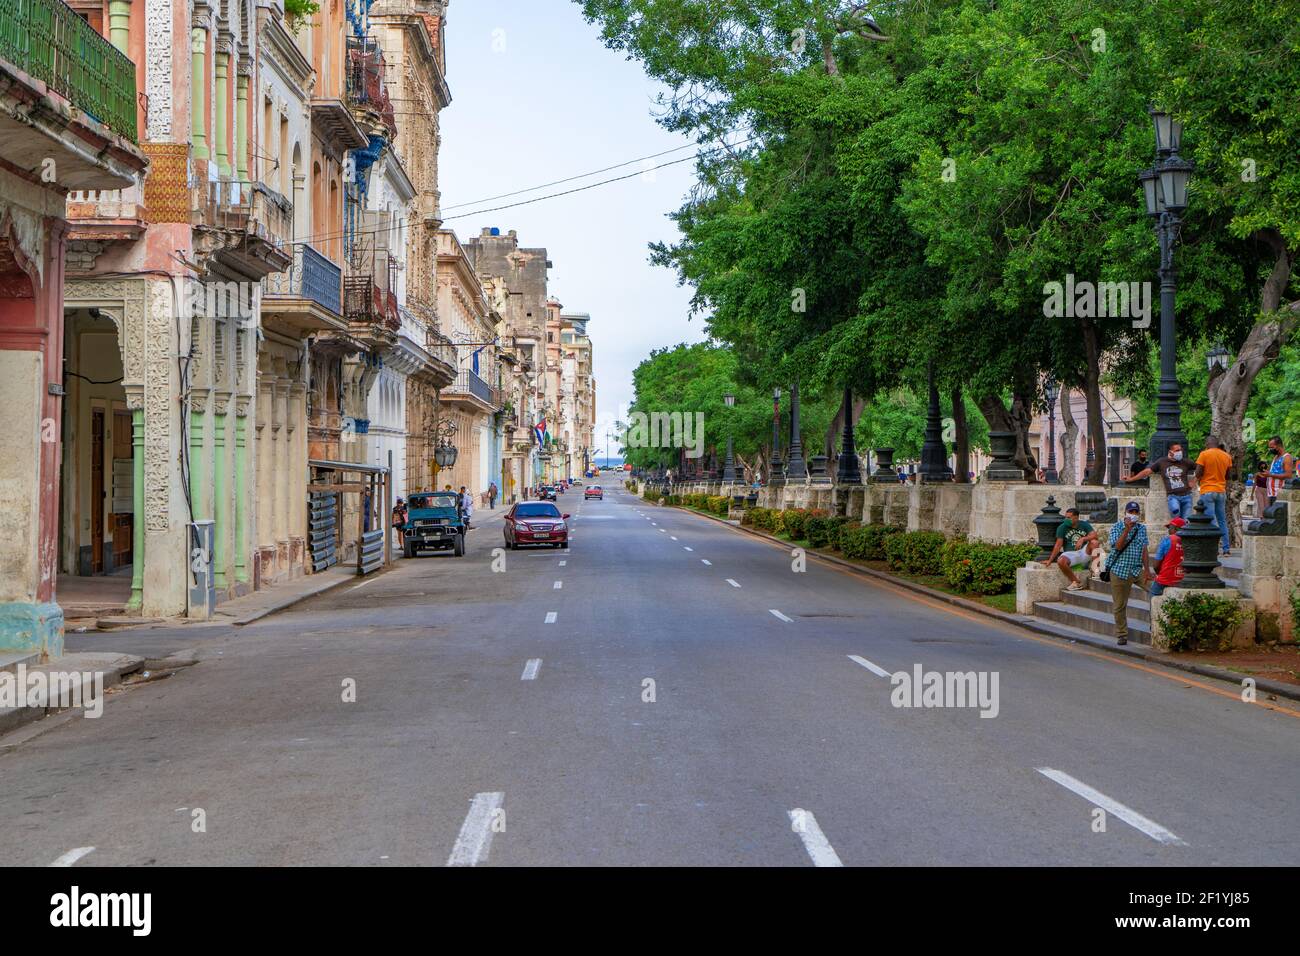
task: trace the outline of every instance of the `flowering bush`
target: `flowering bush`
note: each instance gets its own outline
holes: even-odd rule
[[[989,595],[1007,592],[1014,589],[1016,571],[1036,555],[1037,547],[1031,544],[994,544],[956,539],[943,544],[940,554],[941,571],[950,585],[961,592]]]
[[[922,531],[893,533],[884,538],[884,551],[891,570],[920,575],[937,575],[941,574],[940,551],[946,540],[941,532]]]
[[[899,533],[902,529],[884,525],[856,525],[840,530],[840,548],[846,557],[867,560],[882,560],[886,557],[884,549],[884,539],[890,535]]]

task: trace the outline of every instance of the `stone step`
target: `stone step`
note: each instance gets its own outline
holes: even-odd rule
[[[1060,602],[1068,605],[1111,613],[1111,598],[1108,590],[1104,592],[1092,589],[1070,591],[1062,589]],[[1131,623],[1135,621],[1150,622],[1150,604],[1146,592],[1140,591],[1135,587],[1131,593],[1128,608],[1128,618]]]
[[[1034,606],[1036,615],[1054,622],[1111,638],[1115,637],[1113,616],[1110,610],[1095,610],[1061,602],[1036,602]],[[1151,645],[1150,623],[1130,616],[1128,620],[1129,642]]]

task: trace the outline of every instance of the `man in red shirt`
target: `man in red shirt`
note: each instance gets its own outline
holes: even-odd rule
[[[1184,553],[1180,533],[1186,522],[1183,518],[1177,517],[1170,520],[1167,525],[1168,535],[1158,547],[1154,559],[1157,571],[1150,587],[1150,594],[1154,596],[1162,593],[1165,588],[1178,586],[1182,581],[1184,573],[1182,567]]]

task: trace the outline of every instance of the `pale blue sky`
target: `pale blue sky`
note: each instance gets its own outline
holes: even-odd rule
[[[640,164],[532,193],[459,208],[453,206],[583,173],[688,144],[689,140],[663,130],[653,119],[655,87],[638,64],[603,46],[595,27],[586,23],[573,0],[451,0],[447,24],[448,80],[454,101],[441,117],[440,186],[447,225],[465,240],[487,226],[517,230],[522,246],[546,246],[553,264],[549,288],[569,312],[590,312],[598,406],[598,438],[603,456],[605,427],[632,397],[631,370],[654,348],[703,338],[701,318],[688,321],[689,288],[678,288],[673,271],[648,264],[648,242],[676,240],[679,232],[666,214],[678,208],[693,182],[693,163],[685,162],[644,174]],[[459,214],[524,200],[629,173],[635,177],[575,194],[492,213],[453,218]],[[693,150],[685,149],[652,161],[648,166],[688,156]]]

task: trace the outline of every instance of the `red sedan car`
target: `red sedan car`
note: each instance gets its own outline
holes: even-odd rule
[[[556,505],[549,502],[527,501],[515,503],[504,517],[504,541],[507,549],[515,549],[523,545],[550,545],[554,547],[565,547],[568,541],[567,514],[562,514]]]
[[[590,485],[585,487],[584,492],[584,500],[592,498],[603,500],[603,491],[601,487],[597,485]]]

